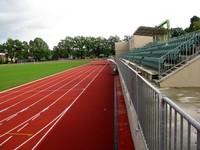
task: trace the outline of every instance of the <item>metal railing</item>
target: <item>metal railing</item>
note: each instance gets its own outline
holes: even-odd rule
[[[143,138],[146,145],[147,149],[153,150],[182,149],[195,149],[200,150],[200,123],[195,120],[186,113],[169,99],[165,97],[162,97],[161,92],[142,77],[134,70],[124,62],[120,59],[116,58],[118,69],[120,76],[124,82],[128,93],[132,102],[134,108],[137,115],[138,120],[137,125],[143,134]]]
[[[167,74],[171,72],[180,66],[187,63],[187,61],[188,61],[200,54],[200,33],[194,33],[189,36],[189,35],[187,36],[191,38],[188,38],[184,39],[184,42],[179,42],[181,43],[176,45],[179,45],[175,48],[171,50],[166,54],[161,57],[160,58],[160,62],[164,59],[165,59],[165,63],[162,67],[162,65],[159,66],[158,70],[159,74],[159,78],[163,77],[162,76],[162,75]],[[158,63],[160,64],[162,63]]]

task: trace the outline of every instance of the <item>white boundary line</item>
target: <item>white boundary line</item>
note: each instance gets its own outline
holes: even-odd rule
[[[0,144],[0,147],[12,138],[14,136],[9,136],[11,137],[8,137],[5,141]]]

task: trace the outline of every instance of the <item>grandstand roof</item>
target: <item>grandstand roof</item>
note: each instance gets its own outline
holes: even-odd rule
[[[138,35],[147,36],[151,36],[162,35],[167,33],[167,30],[163,28],[151,27],[140,26],[139,28],[138,26],[138,28],[134,33],[133,35]]]

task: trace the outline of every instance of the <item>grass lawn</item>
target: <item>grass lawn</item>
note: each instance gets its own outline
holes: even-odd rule
[[[22,64],[4,65],[0,65],[0,91],[4,91],[5,90],[22,84],[38,79],[57,73],[72,68],[88,63],[90,61],[64,61],[60,62],[48,62],[38,63],[32,64],[34,63],[28,64]]]

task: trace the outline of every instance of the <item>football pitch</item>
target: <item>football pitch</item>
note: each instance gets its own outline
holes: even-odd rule
[[[89,61],[84,60],[82,61],[62,61],[52,62],[32,63],[22,64],[4,65],[0,65],[0,91],[3,91],[20,85],[23,84],[39,79],[56,73],[66,70],[85,64],[89,62]]]

